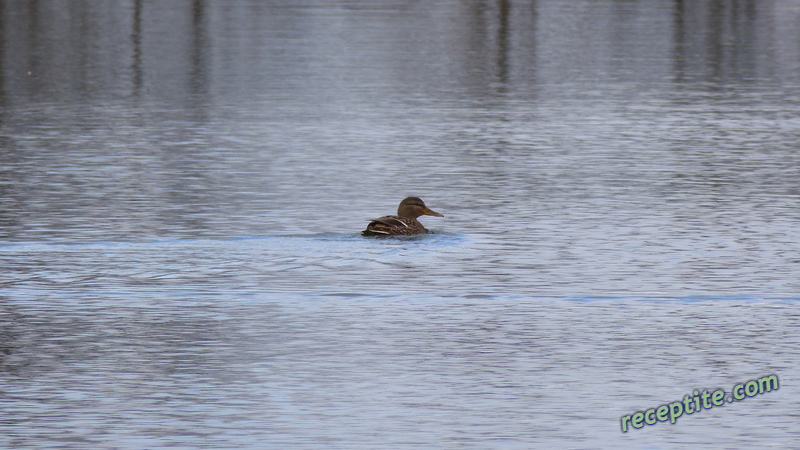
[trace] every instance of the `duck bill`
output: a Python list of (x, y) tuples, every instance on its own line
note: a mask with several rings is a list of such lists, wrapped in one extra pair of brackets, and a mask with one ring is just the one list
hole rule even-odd
[(444, 217), (444, 215), (434, 211), (429, 208), (426, 208), (424, 214), (427, 215), (439, 217)]

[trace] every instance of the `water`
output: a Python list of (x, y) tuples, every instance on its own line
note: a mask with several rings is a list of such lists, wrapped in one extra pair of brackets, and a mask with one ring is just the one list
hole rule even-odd
[[(183, 447), (230, 448), (670, 448), (695, 444), (724, 447), (789, 447), (800, 439), (797, 408), (800, 277), (800, 189), (800, 44), (796, 38), (800, 7), (793, 2), (373, 2), (20, 2), (0, 1), (0, 219), (0, 442), (4, 447), (131, 448)], [(681, 399), (695, 390), (725, 388), (773, 374), (781, 378), (779, 390), (622, 434), (620, 417)], [(358, 235), (370, 218), (390, 213), (410, 194), (446, 216), (421, 218), (432, 234), (403, 239), (370, 239)]]

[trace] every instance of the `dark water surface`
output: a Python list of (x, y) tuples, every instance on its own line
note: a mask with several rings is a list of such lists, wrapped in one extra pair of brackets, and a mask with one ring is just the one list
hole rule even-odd
[[(800, 442), (800, 226), (800, 3), (789, 1), (472, 1), (418, 2), (99, 1), (0, 2), (0, 446), (88, 448), (671, 448), (675, 447), (788, 448)], [(620, 417), (683, 399), (695, 390), (725, 388), (773, 374), (780, 378), (780, 389), (622, 434)], [(422, 217), (433, 234), (403, 239), (370, 239), (358, 235), (370, 218), (391, 213), (407, 195), (417, 195), (446, 217)]]

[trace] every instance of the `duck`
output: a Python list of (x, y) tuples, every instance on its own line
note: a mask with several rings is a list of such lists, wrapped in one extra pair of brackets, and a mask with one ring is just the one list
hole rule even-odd
[(371, 220), (367, 227), (361, 234), (365, 236), (382, 236), (411, 235), (427, 233), (429, 231), (416, 219), (422, 215), (426, 215), (438, 217), (444, 217), (444, 215), (434, 211), (427, 207), (421, 199), (417, 197), (407, 197), (399, 203), (397, 214), (377, 218)]

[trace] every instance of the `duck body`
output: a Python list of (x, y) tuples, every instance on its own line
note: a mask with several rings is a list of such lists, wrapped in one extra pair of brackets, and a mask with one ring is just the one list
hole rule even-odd
[(374, 219), (368, 224), (367, 229), (361, 233), (365, 235), (410, 235), (426, 233), (428, 231), (419, 221), (414, 218), (391, 215)]
[(401, 202), (398, 208), (398, 214), (372, 219), (362, 234), (366, 236), (394, 236), (411, 235), (427, 233), (429, 231), (416, 219), (422, 215), (429, 215), (439, 217), (443, 217), (443, 215), (428, 208), (420, 198), (416, 197), (408, 197)]

